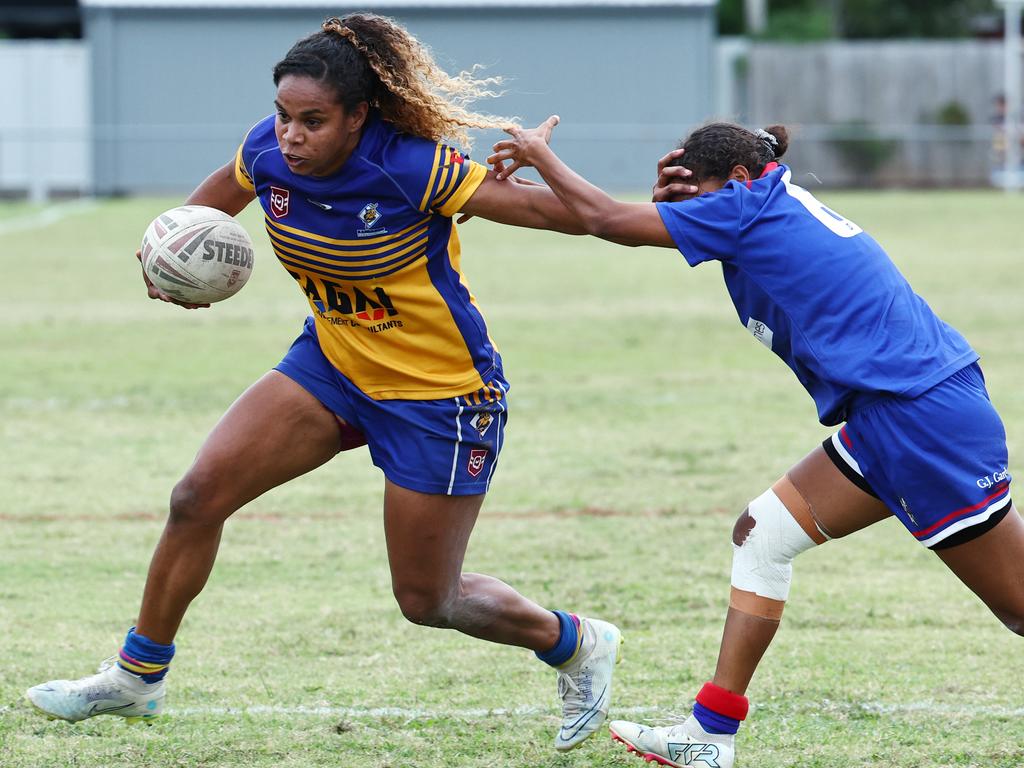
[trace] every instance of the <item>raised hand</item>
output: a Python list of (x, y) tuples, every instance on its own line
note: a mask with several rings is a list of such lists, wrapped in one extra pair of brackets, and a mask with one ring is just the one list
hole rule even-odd
[[(509, 177), (521, 167), (533, 166), (539, 153), (547, 149), (554, 127), (561, 121), (557, 115), (552, 115), (534, 129), (509, 128), (505, 130), (512, 138), (497, 142), (493, 147), (494, 153), (487, 158), (487, 162), (493, 165), (497, 171), (497, 179), (501, 180)], [(511, 166), (505, 166), (505, 162), (511, 162)]]
[(684, 155), (684, 149), (677, 149), (668, 153), (658, 161), (658, 176), (652, 191), (652, 202), (674, 202), (689, 198), (697, 194), (699, 188), (692, 183), (692, 171), (681, 166), (680, 165), (668, 165)]

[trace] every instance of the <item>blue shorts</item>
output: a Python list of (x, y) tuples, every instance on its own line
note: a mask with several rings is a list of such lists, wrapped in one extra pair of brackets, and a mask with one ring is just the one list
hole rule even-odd
[(464, 396), (433, 400), (375, 400), (367, 396), (327, 360), (320, 347), (312, 318), (307, 318), (303, 331), (275, 369), (297, 382), (336, 415), (365, 435), (373, 463), (395, 484), (411, 490), (429, 494), (470, 495), (486, 493), (502, 446), (507, 416), (507, 383), (499, 373), (488, 387)]
[(988, 396), (980, 367), (974, 362), (914, 399), (887, 398), (853, 414), (840, 430), (824, 443), (825, 450), (844, 474), (865, 491), (879, 498), (921, 543), (930, 548), (944, 548), (968, 541), (995, 526), (1012, 506), (1005, 429)]

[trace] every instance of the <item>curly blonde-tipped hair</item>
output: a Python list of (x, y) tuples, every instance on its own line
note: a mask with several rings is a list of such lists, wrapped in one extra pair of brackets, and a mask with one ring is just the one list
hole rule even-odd
[(437, 141), (450, 141), (468, 149), (471, 144), (469, 128), (502, 129), (517, 124), (514, 119), (483, 114), (470, 110), (468, 105), (477, 99), (499, 95), (492, 89), (502, 84), (499, 77), (479, 78), (473, 76), (477, 68), (452, 76), (439, 67), (426, 47), (392, 19), (366, 13), (356, 13), (340, 18), (327, 18), (320, 31), (296, 43), (274, 70), (274, 83), (289, 74), (305, 75), (324, 82), (333, 87), (347, 110), (364, 101), (380, 109), (382, 116), (403, 132)]

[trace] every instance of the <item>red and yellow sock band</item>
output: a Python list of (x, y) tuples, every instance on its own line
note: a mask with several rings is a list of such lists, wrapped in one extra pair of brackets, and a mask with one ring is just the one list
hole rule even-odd
[(139, 661), (126, 654), (123, 648), (119, 651), (119, 665), (128, 671), (138, 675), (148, 675), (157, 674), (165, 670), (169, 667), (169, 663), (154, 663)]

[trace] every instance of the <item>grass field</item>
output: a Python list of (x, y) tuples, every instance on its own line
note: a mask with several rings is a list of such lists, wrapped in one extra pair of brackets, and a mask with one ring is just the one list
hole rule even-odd
[[(246, 507), (228, 524), (215, 573), (186, 618), (170, 678), (169, 715), (148, 729), (105, 717), (73, 725), (37, 717), (21, 699), (24, 688), (55, 676), (81, 677), (115, 651), (138, 606), (149, 557), (161, 530), (169, 491), (220, 414), (247, 385), (279, 360), (305, 316), (304, 300), (270, 254), (254, 210), (242, 216), (259, 243), (256, 273), (241, 295), (209, 311), (189, 312), (146, 300), (132, 255), (148, 219), (175, 200), (119, 200), (48, 212), (0, 209), (0, 431), (0, 767), (87, 766), (430, 768), (437, 766), (641, 766), (602, 735), (564, 757), (549, 746), (558, 723), (554, 674), (525, 653), (406, 623), (391, 597), (380, 518), (382, 478), (364, 454), (347, 455)], [(462, 227), (464, 265), (503, 353), (512, 388), (508, 444), (467, 557), (467, 568), (498, 575), (540, 603), (617, 621), (627, 638), (612, 713), (654, 722), (682, 713), (712, 669), (728, 593), (731, 524), (742, 507), (827, 434), (791, 373), (739, 326), (715, 266), (690, 270), (673, 251), (636, 250), (474, 221)], [(752, 716), (741, 733), (739, 764), (745, 767), (974, 766), (1013, 768), (1024, 764), (1023, 644), (893, 521), (800, 557), (786, 620), (751, 687)], [(997, 193), (823, 194), (826, 201), (874, 234), (933, 307), (981, 351), (992, 395), (1007, 424), (1012, 459), (1024, 445), (1020, 202)]]

